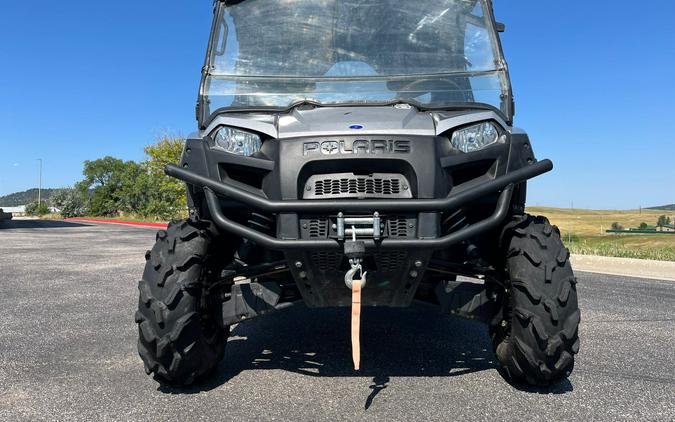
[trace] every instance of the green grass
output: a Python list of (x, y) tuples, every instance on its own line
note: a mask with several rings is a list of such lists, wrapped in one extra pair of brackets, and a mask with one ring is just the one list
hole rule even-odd
[(544, 208), (536, 207), (527, 209), (529, 213), (546, 216), (560, 228), (563, 240), (572, 253), (578, 254), (647, 259), (666, 261), (675, 261), (675, 235), (650, 234), (610, 234), (605, 232), (615, 221), (626, 227), (638, 227), (642, 221), (653, 225), (659, 216), (669, 212), (649, 210), (614, 211)]
[(675, 261), (675, 245), (668, 245), (667, 242), (660, 242), (653, 238), (659, 235), (628, 235), (588, 236), (572, 236), (571, 241), (567, 235), (563, 240), (572, 253), (586, 255), (594, 255), (668, 261)]

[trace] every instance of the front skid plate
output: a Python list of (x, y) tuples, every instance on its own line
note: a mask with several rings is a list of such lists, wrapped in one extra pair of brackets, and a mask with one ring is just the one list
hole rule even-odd
[[(367, 255), (363, 262), (363, 269), (368, 272), (368, 283), (362, 294), (362, 306), (409, 307), (411, 304), (432, 254), (428, 251), (402, 250), (387, 251)], [(351, 306), (351, 291), (345, 286), (344, 275), (350, 269), (348, 261), (341, 251), (318, 251), (290, 252), (285, 253), (290, 268), (305, 303), (310, 307)]]

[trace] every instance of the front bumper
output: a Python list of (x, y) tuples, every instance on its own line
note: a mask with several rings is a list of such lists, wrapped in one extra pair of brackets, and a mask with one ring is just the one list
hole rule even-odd
[[(325, 156), (302, 154), (307, 139), (268, 140), (263, 145), (263, 154), (257, 157), (238, 157), (218, 151), (210, 146), (208, 139), (188, 140), (181, 166), (168, 165), (165, 173), (187, 183), (193, 204), (224, 232), (249, 241), (267, 250), (283, 252), (305, 302), (310, 306), (345, 306), (349, 304), (349, 292), (343, 283), (346, 261), (344, 254), (344, 237), (335, 236), (330, 227), (338, 214), (358, 219), (378, 213), (384, 220), (397, 218), (414, 229), (404, 230), (404, 235), (383, 232), (383, 236), (358, 238), (366, 245), (369, 282), (363, 298), (364, 305), (409, 306), (434, 251), (446, 249), (498, 229), (508, 215), (512, 213), (518, 186), (527, 180), (552, 170), (551, 160), (534, 161), (527, 137), (514, 137), (508, 141), (471, 154), (455, 154), (447, 148), (447, 137), (421, 137), (411, 140), (416, 148), (407, 155), (392, 151), (366, 156), (351, 153)], [(349, 170), (359, 177), (370, 171), (377, 174), (399, 174), (410, 186), (409, 198), (303, 199), (319, 173), (326, 179), (332, 174), (342, 175)], [(466, 224), (443, 226), (446, 219), (459, 209), (469, 214)], [(264, 229), (241, 215), (263, 215), (277, 226)], [(468, 169), (468, 175), (456, 169)]]
[(208, 208), (215, 223), (223, 230), (234, 235), (247, 239), (267, 248), (280, 251), (314, 248), (323, 249), (342, 249), (340, 243), (335, 239), (316, 240), (280, 239), (257, 231), (227, 218), (222, 211), (218, 195), (238, 201), (256, 209), (273, 213), (291, 212), (302, 213), (372, 212), (376, 210), (383, 213), (443, 211), (457, 209), (483, 196), (501, 191), (495, 211), (490, 217), (461, 230), (438, 238), (397, 239), (384, 239), (377, 244), (374, 240), (366, 241), (367, 248), (397, 249), (406, 248), (443, 249), (495, 228), (508, 215), (514, 185), (552, 170), (554, 164), (549, 160), (544, 160), (499, 178), (481, 184), (470, 190), (444, 198), (427, 200), (417, 199), (389, 201), (385, 200), (368, 201), (322, 200), (274, 201), (256, 195), (231, 185), (213, 180), (173, 165), (169, 165), (166, 170), (167, 174), (204, 190)]

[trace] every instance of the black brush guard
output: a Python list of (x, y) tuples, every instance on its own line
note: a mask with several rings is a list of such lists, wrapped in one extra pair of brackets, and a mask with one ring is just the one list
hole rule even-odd
[(553, 170), (553, 163), (549, 160), (542, 160), (513, 171), (459, 193), (450, 193), (447, 197), (436, 199), (357, 200), (270, 200), (262, 196), (244, 190), (231, 184), (212, 179), (175, 165), (167, 165), (166, 174), (199, 188), (203, 189), (210, 213), (215, 223), (224, 231), (249, 240), (271, 250), (286, 251), (314, 249), (325, 250), (340, 250), (344, 247), (338, 240), (330, 239), (307, 240), (301, 239), (280, 239), (257, 231), (227, 218), (222, 211), (219, 196), (243, 203), (253, 209), (273, 213), (316, 213), (361, 212), (372, 213), (376, 211), (382, 213), (453, 211), (482, 197), (500, 192), (495, 211), (491, 216), (451, 234), (435, 238), (364, 240), (367, 250), (384, 249), (408, 249), (441, 250), (494, 229), (501, 223), (508, 214), (515, 185)]

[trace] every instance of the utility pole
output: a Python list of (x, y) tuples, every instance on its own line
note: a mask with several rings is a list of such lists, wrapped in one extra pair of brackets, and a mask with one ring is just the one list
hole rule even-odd
[(41, 198), (42, 178), (42, 169), (43, 161), (41, 158), (36, 160), (40, 161), (39, 162), (39, 179), (38, 198), (38, 206), (40, 206), (41, 202)]

